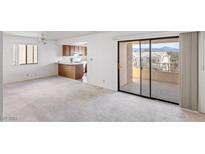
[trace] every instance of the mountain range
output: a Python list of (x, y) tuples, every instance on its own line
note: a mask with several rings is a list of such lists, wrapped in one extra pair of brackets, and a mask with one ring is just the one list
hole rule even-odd
[[(165, 46), (164, 47), (158, 48), (152, 48), (151, 51), (154, 52), (179, 52), (179, 49), (171, 47)], [(141, 48), (142, 51), (147, 52), (150, 50), (147, 48)], [(134, 52), (139, 52), (139, 48), (134, 48)]]

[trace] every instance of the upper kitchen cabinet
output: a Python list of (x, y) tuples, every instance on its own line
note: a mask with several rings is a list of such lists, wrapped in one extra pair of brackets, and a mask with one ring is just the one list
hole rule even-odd
[(69, 46), (65, 45), (63, 45), (63, 56), (70, 56), (70, 50)]
[(78, 52), (82, 53), (83, 56), (87, 56), (87, 47), (79, 46), (64, 45), (63, 46), (63, 56), (73, 56), (74, 54), (74, 52)]

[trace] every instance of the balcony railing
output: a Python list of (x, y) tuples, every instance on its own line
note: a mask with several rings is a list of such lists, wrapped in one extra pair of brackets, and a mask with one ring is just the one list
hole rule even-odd
[(161, 71), (164, 72), (171, 72), (178, 73), (179, 71), (179, 64), (177, 63), (152, 63), (152, 69), (155, 70)]
[[(152, 70), (154, 70), (162, 72), (167, 72), (178, 73), (179, 71), (179, 64), (177, 63), (153, 63), (151, 64)], [(142, 64), (143, 67), (141, 68), (145, 69), (149, 69), (149, 63), (145, 63), (147, 64)], [(134, 67), (136, 68), (140, 68), (139, 63), (137, 65), (135, 62)]]

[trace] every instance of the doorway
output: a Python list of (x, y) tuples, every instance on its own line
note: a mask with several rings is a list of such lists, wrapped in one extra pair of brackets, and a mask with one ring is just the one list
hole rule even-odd
[(78, 43), (66, 45), (63, 45), (62, 57), (59, 57), (58, 62), (61, 64), (69, 65), (71, 67), (66, 67), (62, 65), (60, 65), (59, 70), (59, 74), (62, 76), (77, 80), (84, 82), (82, 83), (87, 83), (87, 42), (78, 42)]
[(176, 37), (157, 38), (138, 40), (119, 41), (118, 44), (118, 90), (124, 92), (141, 96), (149, 98), (161, 100), (176, 104), (179, 104), (180, 98), (179, 92), (180, 84), (180, 59), (179, 40), (179, 36), (174, 36)]

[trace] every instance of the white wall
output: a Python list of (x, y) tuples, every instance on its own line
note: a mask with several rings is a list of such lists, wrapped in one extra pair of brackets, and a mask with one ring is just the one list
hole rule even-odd
[(3, 82), (2, 84), (3, 80), (3, 42), (2, 33), (0, 30), (0, 122), (2, 120), (3, 116)]
[(117, 78), (117, 53), (116, 49), (117, 49), (117, 42), (112, 40), (112, 35), (109, 33), (100, 33), (98, 34), (81, 37), (65, 40), (59, 41), (63, 44), (72, 44), (78, 42), (87, 42), (87, 49), (88, 53), (87, 57), (88, 63), (88, 83), (94, 85), (111, 89), (116, 90), (117, 88), (117, 82), (116, 84)]
[(201, 112), (205, 112), (205, 32), (199, 32), (199, 53), (198, 57), (199, 61), (198, 65), (199, 79), (199, 101), (198, 99), (199, 103), (199, 111)]
[(87, 42), (88, 50), (88, 83), (94, 85), (114, 90), (117, 90), (117, 41), (119, 40), (132, 39), (138, 39), (154, 37), (175, 36), (179, 34), (179, 32), (126, 32), (106, 32), (102, 33), (99, 33), (91, 35), (69, 39), (66, 39), (59, 41), (62, 44), (74, 44), (77, 42)]
[(57, 75), (58, 69), (56, 64), (55, 63), (56, 58), (61, 55), (62, 48), (59, 44), (58, 46), (56, 41), (48, 41), (46, 45), (39, 45), (38, 48), (38, 64), (25, 65), (21, 65), (17, 66), (13, 65), (13, 60), (12, 62), (13, 56), (13, 44), (17, 43), (38, 44), (38, 39), (36, 39), (21, 37), (8, 36), (4, 35), (3, 40), (3, 79), (4, 83), (9, 83), (19, 81), (27, 80), (31, 79), (44, 77), (49, 76)]

